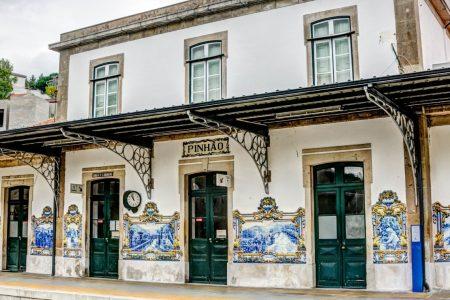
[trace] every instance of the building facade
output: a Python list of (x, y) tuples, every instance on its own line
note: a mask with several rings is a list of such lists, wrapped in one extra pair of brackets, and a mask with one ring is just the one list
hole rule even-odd
[[(448, 85), (450, 70), (436, 68), (449, 62), (450, 40), (433, 1), (353, 0), (273, 1), (194, 0), (66, 33), (49, 48), (61, 53), (56, 116), (60, 123), (8, 131), (0, 135), (2, 158), (2, 269), (69, 277), (109, 277), (135, 281), (177, 283), (196, 282), (258, 287), (301, 288), (327, 287), (409, 291), (418, 277), (426, 288), (450, 288), (450, 192), (446, 186), (450, 127)], [(423, 245), (420, 251), (413, 251), (417, 238)], [(412, 271), (418, 265), (425, 275)]]

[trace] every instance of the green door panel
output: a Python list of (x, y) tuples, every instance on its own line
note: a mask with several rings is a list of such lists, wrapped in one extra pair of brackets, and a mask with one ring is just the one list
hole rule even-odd
[(7, 254), (7, 269), (13, 272), (22, 271), (26, 271), (27, 245), (28, 219), (28, 210), (29, 190), (29, 186), (19, 186), (15, 187), (9, 188), (8, 193), (8, 221)]
[(8, 238), (7, 245), (7, 265), (9, 271), (15, 272), (19, 271), (19, 239), (17, 238)]
[(119, 219), (119, 180), (108, 179), (91, 182), (91, 209), (90, 224), (91, 228), (90, 251), (90, 276), (96, 277), (118, 278), (119, 245), (119, 241), (118, 237), (119, 229), (118, 225)]
[(315, 180), (314, 206), (315, 210), (315, 235), (316, 279), (317, 287), (334, 288), (338, 287), (351, 288), (364, 288), (366, 284), (366, 249), (364, 203), (365, 204), (362, 165), (353, 163), (341, 163), (337, 164), (330, 164), (317, 167), (314, 172)]
[(190, 263), (189, 270), (191, 282), (208, 283), (226, 284), (227, 280), (228, 247), (227, 226), (227, 189), (224, 187), (217, 187), (215, 184), (215, 173), (206, 173), (189, 177), (190, 186), (189, 197), (190, 219), (190, 224), (189, 259)]

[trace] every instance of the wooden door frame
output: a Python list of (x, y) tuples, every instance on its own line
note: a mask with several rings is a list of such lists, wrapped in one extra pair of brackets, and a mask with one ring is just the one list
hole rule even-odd
[[(213, 197), (219, 195), (228, 194), (226, 190), (214, 189), (208, 189), (208, 175), (210, 176), (216, 174), (224, 174), (229, 175), (225, 172), (219, 171), (209, 171), (205, 172), (195, 173), (188, 175), (188, 181), (190, 184), (191, 179), (200, 176), (204, 175), (206, 180), (205, 182), (206, 186), (205, 188), (205, 192), (200, 192), (200, 194), (204, 194), (206, 204), (208, 208), (206, 208), (208, 224), (207, 233), (211, 228), (211, 221), (213, 217), (211, 215), (213, 207), (212, 208), (212, 203), (208, 201), (208, 198)], [(192, 201), (190, 201), (192, 195), (192, 191), (191, 186), (192, 185), (188, 184), (188, 212), (187, 216), (189, 221), (188, 224), (188, 235), (187, 240), (190, 241), (192, 236), (192, 213)], [(230, 240), (228, 234), (228, 221), (229, 217), (228, 212), (228, 198), (227, 201), (227, 247), (229, 247)], [(209, 258), (210, 270), (211, 272), (211, 248), (209, 248), (209, 252), (208, 254)], [(190, 247), (189, 252), (187, 257), (189, 258), (189, 264), (191, 263), (190, 258)], [(214, 284), (214, 282), (209, 281), (208, 284)], [(193, 194), (196, 194), (195, 191)]]
[[(336, 191), (336, 205), (339, 204), (336, 208), (336, 212), (337, 240), (339, 237), (344, 240), (345, 232), (344, 226), (345, 224), (345, 209), (343, 209), (343, 204), (345, 204), (343, 196), (346, 190), (359, 189), (365, 190), (364, 183), (345, 183), (343, 182), (321, 186), (317, 186), (313, 179), (313, 202), (314, 213), (313, 218), (314, 231), (312, 232), (314, 241), (314, 253), (317, 253), (317, 243), (319, 234), (317, 226), (318, 226), (318, 215), (316, 210), (318, 205), (317, 200), (317, 192), (326, 191)], [(341, 161), (329, 163), (319, 164), (312, 167), (312, 175), (314, 179), (318, 169), (330, 167), (330, 168), (334, 167), (340, 171), (343, 171), (343, 168), (347, 166), (355, 166), (362, 167), (364, 176), (365, 177), (364, 165), (363, 162), (356, 162)], [(341, 255), (339, 268), (340, 276), (340, 286), (335, 288), (359, 288), (357, 287), (345, 287), (343, 282), (344, 278), (344, 263), (342, 250), (339, 251)], [(365, 242), (366, 247), (367, 249), (367, 230), (366, 225), (367, 221), (366, 210), (366, 203), (364, 203)], [(314, 260), (315, 266), (314, 270), (315, 272), (316, 288), (317, 286), (317, 273), (318, 269), (317, 262), (317, 257), (316, 255)], [(365, 264), (366, 266), (366, 287), (367, 285), (367, 256)]]
[[(232, 176), (232, 184), (227, 190), (227, 203), (228, 207), (227, 212), (228, 217), (227, 234), (229, 241), (233, 240), (234, 236), (232, 228), (233, 193), (234, 191), (234, 156), (230, 155), (225, 156), (220, 156), (179, 160), (179, 184), (180, 206), (180, 219), (183, 225), (184, 226), (180, 226), (180, 248), (183, 249), (183, 261), (185, 265), (185, 282), (189, 282), (189, 228), (189, 187), (188, 180), (190, 175), (207, 172), (224, 172)], [(228, 264), (232, 261), (233, 250), (232, 243), (228, 242)]]
[(371, 190), (373, 181), (372, 172), (372, 155), (371, 144), (359, 144), (355, 145), (350, 145), (330, 147), (303, 149), (302, 154), (303, 186), (305, 191), (306, 231), (307, 232), (305, 240), (307, 255), (310, 259), (308, 262), (311, 274), (312, 274), (311, 283), (312, 286), (317, 286), (316, 280), (315, 251), (315, 241), (314, 234), (315, 230), (314, 221), (314, 191), (313, 178), (314, 174), (313, 170), (314, 166), (330, 163), (345, 162), (362, 162), (364, 167), (365, 217), (366, 215), (366, 279), (367, 285), (366, 290), (375, 289), (375, 267), (372, 260), (373, 254), (373, 233), (371, 221), (371, 208), (372, 204), (371, 197)]
[[(89, 277), (90, 273), (90, 221), (91, 217), (90, 212), (91, 207), (90, 202), (90, 183), (99, 179), (119, 179), (119, 225), (121, 229), (123, 228), (123, 205), (121, 200), (125, 189), (125, 165), (117, 165), (113, 166), (82, 168), (83, 199), (84, 207), (82, 210), (84, 215), (83, 219), (84, 223), (82, 237), (82, 244), (81, 248), (85, 250), (82, 252), (85, 264), (84, 276)], [(120, 273), (122, 256), (120, 249), (122, 249), (123, 237), (123, 230), (120, 229), (119, 244), (119, 270), (118, 275), (120, 280)], [(99, 178), (94, 178), (93, 173), (112, 172), (112, 176), (110, 176)], [(71, 203), (66, 202), (65, 212)]]
[[(8, 190), (12, 187), (23, 186), (27, 186), (31, 189), (29, 190), (28, 209), (28, 234), (32, 233), (31, 232), (31, 221), (30, 223), (32, 212), (33, 196), (35, 177), (33, 174), (28, 174), (24, 175), (2, 176), (2, 182), (1, 186), (2, 190), (1, 194), (3, 198), (1, 202), (1, 212), (2, 220), (8, 220), (8, 209), (9, 195)], [(3, 221), (2, 231), (3, 233), (1, 237), (2, 249), (1, 261), (2, 270), (7, 270), (7, 248), (8, 222)], [(27, 261), (29, 256), (28, 251), (30, 248), (31, 238), (27, 238)]]

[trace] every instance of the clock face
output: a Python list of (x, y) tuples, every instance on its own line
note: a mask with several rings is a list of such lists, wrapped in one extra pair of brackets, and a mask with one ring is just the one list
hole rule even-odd
[(137, 208), (140, 205), (141, 201), (141, 197), (139, 193), (134, 191), (129, 193), (126, 200), (127, 200), (129, 206), (133, 208)]

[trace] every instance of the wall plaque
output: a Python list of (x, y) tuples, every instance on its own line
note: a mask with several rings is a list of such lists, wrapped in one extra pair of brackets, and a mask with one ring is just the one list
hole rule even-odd
[(218, 138), (216, 139), (208, 139), (196, 141), (183, 142), (183, 157), (192, 157), (212, 155), (225, 154), (230, 153), (229, 146), (229, 138)]
[(111, 177), (113, 176), (113, 172), (103, 172), (99, 173), (93, 173), (92, 176), (94, 178), (98, 178)]
[(70, 192), (73, 193), (78, 194), (82, 194), (83, 190), (83, 188), (82, 184), (77, 184), (71, 183), (70, 186)]

